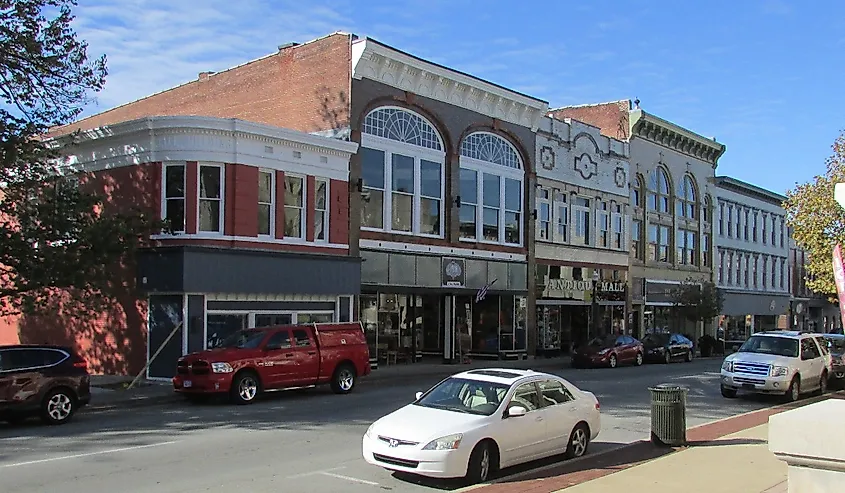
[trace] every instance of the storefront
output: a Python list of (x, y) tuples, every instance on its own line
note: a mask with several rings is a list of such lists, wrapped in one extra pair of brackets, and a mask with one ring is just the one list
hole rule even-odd
[(569, 352), (573, 343), (587, 340), (602, 335), (625, 332), (625, 301), (627, 293), (627, 271), (584, 267), (545, 265), (539, 264), (536, 271), (538, 348), (538, 354), (552, 356)]
[(790, 295), (778, 293), (755, 293), (731, 291), (724, 290), (723, 294), (724, 300), (722, 314), (719, 319), (719, 325), (720, 333), (724, 333), (725, 344), (728, 351), (739, 347), (751, 335), (758, 332), (782, 329), (786, 329), (788, 322), (787, 317), (790, 307)]
[(353, 321), (354, 298), (360, 290), (360, 261), (353, 257), (242, 250), (228, 250), (204, 247), (167, 247), (142, 252), (139, 263), (139, 283), (148, 293), (148, 359), (161, 350), (149, 367), (148, 378), (170, 378), (175, 370), (175, 362), (181, 355), (213, 347), (235, 331), (245, 328), (287, 324)]
[[(370, 347), (371, 364), (375, 369), (380, 365), (415, 362), (428, 358), (450, 363), (460, 361), (461, 357), (499, 359), (523, 358), (526, 353), (526, 267), (524, 263), (473, 259), (435, 255), (416, 255), (388, 252), (362, 251), (362, 284), (360, 302), (360, 316)], [(478, 292), (488, 285), (486, 295), (479, 297)]]
[(696, 340), (698, 336), (696, 329), (696, 322), (690, 321), (683, 316), (680, 308), (675, 306), (676, 290), (681, 287), (681, 283), (677, 281), (645, 279), (642, 332), (639, 336), (641, 338), (650, 333), (660, 333), (669, 332), (687, 334), (691, 339)]

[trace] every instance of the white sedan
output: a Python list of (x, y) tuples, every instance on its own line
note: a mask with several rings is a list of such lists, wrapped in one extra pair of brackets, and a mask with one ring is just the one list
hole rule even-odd
[(579, 389), (566, 380), (555, 375), (527, 370), (505, 369), (477, 369), (456, 374), (442, 381), (426, 392), (419, 392), (415, 401), (379, 419), (368, 428), (362, 442), (363, 457), (368, 463), (390, 470), (438, 478), (464, 478), (470, 483), (485, 482), (499, 469), (562, 453), (570, 458), (584, 456), (590, 443), (600, 432), (600, 405), (595, 395)]

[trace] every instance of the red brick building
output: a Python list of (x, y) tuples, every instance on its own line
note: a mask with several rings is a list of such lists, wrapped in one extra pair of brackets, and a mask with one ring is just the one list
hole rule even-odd
[[(315, 244), (310, 223), (303, 223), (304, 236), (300, 243), (284, 241), (284, 251), (358, 259), (360, 296), (353, 315), (365, 324), (374, 364), (419, 360), (425, 354), (449, 361), (457, 357), (458, 348), (481, 357), (520, 357), (535, 345), (533, 291), (527, 288), (532, 276), (534, 133), (549, 103), (418, 58), (372, 40), (340, 32), (306, 43), (280, 46), (278, 52), (219, 73), (201, 73), (196, 80), (53, 130), (57, 136), (76, 129), (91, 130), (131, 122), (169, 122), (156, 116), (199, 116), (247, 121), (311, 134), (293, 140), (333, 136), (333, 143), (315, 143), (314, 159), (328, 148), (340, 156), (357, 144), (361, 146), (351, 159), (346, 177), (329, 161), (300, 169), (300, 176), (327, 177), (325, 167), (331, 168), (332, 205), (350, 216), (344, 233), (329, 233), (330, 246)], [(139, 259), (139, 286), (158, 297), (181, 292), (182, 313), (189, 323), (181, 345), (183, 351), (201, 347), (216, 331), (207, 314), (230, 315), (230, 323), (218, 318), (221, 327), (255, 323), (259, 311), (246, 313), (227, 299), (193, 298), (209, 290), (186, 281), (190, 275), (218, 289), (218, 281), (238, 276), (242, 271), (215, 272), (212, 267), (226, 262), (215, 256), (235, 248), (250, 252), (279, 248), (277, 239), (262, 241), (255, 228), (257, 162), (272, 152), (258, 146), (245, 155), (239, 142), (225, 144), (201, 133), (188, 140), (145, 141), (147, 158), (126, 158), (135, 163), (166, 162), (157, 147), (166, 141), (175, 161), (184, 162), (185, 190), (200, 195), (185, 200), (185, 233), (173, 238), (156, 237), (163, 247), (183, 249), (177, 254), (157, 249)], [(221, 205), (232, 212), (204, 219), (197, 214), (215, 206), (202, 195), (201, 177), (207, 176), (220, 183)], [(151, 350), (155, 349), (173, 323), (161, 323), (155, 309), (149, 312)], [(131, 167), (146, 170), (152, 183), (161, 183), (157, 193), (166, 195), (166, 175), (172, 168), (163, 164)], [(198, 149), (240, 156), (210, 159), (192, 156)], [(205, 253), (202, 261), (188, 258), (198, 248), (219, 250), (217, 254)], [(161, 300), (161, 306), (177, 307), (176, 297)], [(167, 217), (167, 197), (162, 196), (158, 208)], [(475, 301), (476, 292), (487, 286), (487, 297)], [(312, 191), (314, 181), (307, 177), (302, 186)], [(204, 229), (210, 225), (221, 230), (207, 235)], [(172, 360), (181, 346), (176, 345), (168, 357)], [(311, 208), (308, 191), (301, 200)], [(113, 145), (98, 152), (113, 153)], [(275, 174), (275, 190), (282, 176)], [(172, 173), (182, 177), (177, 164)], [(332, 217), (330, 227), (341, 227)]]

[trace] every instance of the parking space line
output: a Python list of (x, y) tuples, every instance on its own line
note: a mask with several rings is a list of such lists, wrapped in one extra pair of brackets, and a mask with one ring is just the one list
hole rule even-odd
[(379, 486), (379, 483), (371, 481), (356, 478), (349, 476), (342, 475), (324, 471), (322, 471), (317, 474), (319, 474), (335, 478), (357, 483), (369, 485), (374, 486)]
[(345, 469), (345, 466), (341, 466), (328, 469), (314, 471), (287, 476), (286, 479), (295, 479), (307, 477), (316, 475), (320, 474), (324, 474), (329, 472), (334, 471)]
[(178, 441), (170, 441), (164, 442), (137, 446), (118, 448), (95, 452), (76, 454), (50, 458), (0, 465), (0, 468), (8, 468), (24, 466), (70, 459), (81, 458), (92, 456), (108, 454), (119, 452), (137, 450), (154, 447), (178, 443)]

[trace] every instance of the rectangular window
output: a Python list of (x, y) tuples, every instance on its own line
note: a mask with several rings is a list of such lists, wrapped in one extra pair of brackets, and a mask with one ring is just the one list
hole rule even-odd
[[(768, 240), (768, 236), (767, 232), (768, 226), (768, 215), (764, 213), (762, 216), (762, 232), (761, 236), (762, 238), (762, 242), (764, 245), (767, 244)], [(765, 287), (765, 283), (764, 286), (762, 287)]]
[(610, 244), (610, 230), (609, 232), (610, 225), (610, 221), (607, 202), (601, 201), (597, 203), (597, 229), (599, 232), (599, 239), (598, 246), (605, 248), (609, 248)]
[(274, 182), (274, 171), (259, 171), (258, 180), (258, 234), (261, 236), (271, 236), (274, 230), (274, 211), (275, 213), (274, 200), (275, 191)]
[(460, 238), (467, 239), (476, 239), (476, 224), (478, 200), (478, 173), (473, 170), (460, 168), (460, 195), (461, 203), (459, 215), (460, 215)]
[(163, 187), (165, 195), (162, 219), (168, 222), (170, 228), (175, 232), (185, 232), (185, 165), (181, 164), (178, 165), (170, 164), (165, 166), (164, 174), (165, 182)]
[(699, 265), (698, 254), (698, 233), (694, 231), (687, 231), (686, 237), (687, 253), (687, 260), (689, 265)]
[(362, 182), (363, 180), (362, 197), (361, 220), (362, 227), (384, 229), (384, 200), (385, 178), (385, 152), (364, 147), (361, 150)]
[(741, 253), (736, 253), (734, 259), (735, 264), (734, 264), (736, 283), (738, 285), (740, 285), (742, 280), (741, 275)]
[(719, 203), (719, 218), (718, 223), (719, 231), (719, 235), (724, 236), (725, 232), (724, 229), (724, 225), (725, 217), (724, 219), (725, 210), (724, 205), (723, 203)]
[(784, 225), (785, 219), (781, 221), (779, 226), (780, 230), (779, 234), (780, 238), (780, 246), (781, 248), (785, 248), (785, 227)]
[(315, 241), (328, 241), (329, 229), (329, 218), (328, 203), (329, 185), (327, 180), (318, 178), (315, 182), (315, 224), (314, 237)]
[(642, 207), (641, 198), (641, 193), (639, 187), (633, 187), (632, 190), (632, 205), (637, 208), (641, 208)]
[(734, 233), (733, 221), (734, 215), (734, 209), (732, 205), (728, 205), (727, 210), (727, 216), (728, 214), (727, 223), (727, 237), (733, 237)]
[(542, 240), (551, 240), (551, 209), (550, 190), (545, 188), (540, 188), (538, 191), (538, 231), (537, 229), (538, 238)]
[(637, 219), (632, 221), (632, 229), (631, 233), (632, 239), (632, 244), (631, 249), (634, 258), (642, 260), (643, 259), (642, 242), (642, 221)]
[(482, 220), (482, 238), (486, 241), (499, 242), (499, 225), (501, 210), (501, 179), (499, 176), (486, 173), (482, 173), (482, 199), (483, 203)]
[(513, 179), (504, 178), (504, 243), (509, 244), (521, 244), (521, 214), (523, 201), (522, 196), (521, 182)]
[(756, 254), (753, 257), (752, 269), (752, 273), (751, 273), (753, 288), (757, 288), (759, 284), (758, 269), (759, 263), (759, 258)]
[(777, 288), (777, 275), (778, 259), (775, 257), (771, 257), (771, 288), (773, 289)]
[(786, 288), (786, 283), (787, 263), (787, 259), (782, 258), (780, 264), (780, 280), (779, 285), (782, 290)]
[(719, 263), (717, 268), (718, 270), (718, 282), (720, 285), (724, 285), (724, 271), (725, 253), (721, 249), (718, 253), (719, 260), (718, 258)]
[(737, 209), (737, 233), (736, 238), (738, 239), (742, 239), (743, 222), (744, 214), (742, 208), (738, 206)]
[(756, 243), (758, 240), (758, 213), (755, 211), (753, 214), (752, 235), (752, 241)]
[(654, 224), (648, 224), (648, 260), (657, 261), (659, 260), (658, 254), (659, 234), (659, 230), (658, 225)]
[(776, 247), (777, 243), (776, 239), (777, 237), (777, 217), (773, 215), (772, 217), (771, 226), (771, 245)]
[(676, 230), (676, 239), (675, 244), (677, 252), (677, 256), (676, 257), (679, 264), (686, 264), (686, 231), (680, 228)]
[(710, 257), (711, 251), (711, 238), (709, 233), (704, 233), (702, 236), (702, 261), (704, 267), (711, 267), (711, 261)]
[(212, 165), (201, 165), (199, 168), (199, 192), (198, 196), (199, 200), (199, 232), (209, 232), (222, 233), (222, 221), (223, 209), (222, 204), (223, 170), (222, 166)]
[(397, 154), (392, 154), (391, 185), (392, 200), (391, 205), (392, 216), (391, 227), (393, 231), (408, 232), (413, 231), (414, 193), (416, 183), (414, 158)]
[(745, 241), (749, 241), (749, 225), (750, 211), (747, 209), (745, 209), (744, 214), (744, 220), (743, 224), (744, 232), (744, 239)]
[(740, 258), (741, 269), (742, 273), (742, 285), (747, 288), (749, 283), (748, 267), (748, 255), (742, 254)]
[(305, 239), (305, 234), (304, 222), (305, 216), (304, 205), (305, 201), (304, 192), (304, 179), (296, 176), (285, 175), (285, 194), (284, 198), (285, 224), (284, 234), (285, 238), (298, 238)]
[(725, 267), (727, 275), (727, 281), (726, 285), (731, 286), (733, 283), (733, 262), (734, 252), (727, 252), (726, 256), (727, 260)]
[(561, 242), (569, 242), (569, 217), (568, 196), (564, 193), (556, 192), (554, 198), (554, 204), (556, 208), (557, 236), (556, 241)]
[(697, 239), (697, 233), (693, 231), (681, 229), (678, 229), (676, 235), (676, 246), (678, 263), (684, 265), (698, 265), (697, 254), (698, 250)]
[(763, 289), (767, 289), (768, 287), (768, 261), (769, 261), (768, 257), (763, 257), (762, 274), (762, 283), (761, 288)]
[(670, 251), (670, 226), (660, 226), (659, 250), (658, 253), (659, 257), (659, 261), (664, 262), (671, 262)]
[(622, 206), (617, 204), (613, 206), (612, 218), (613, 228), (613, 248), (620, 250), (624, 248), (624, 228), (622, 210)]
[(424, 160), (420, 160), (420, 234), (441, 236), (442, 194), (442, 168), (440, 163)]
[(590, 238), (591, 234), (590, 227), (590, 201), (591, 200), (579, 197), (575, 201), (574, 208), (576, 217), (575, 232), (575, 238), (578, 243), (588, 245), (590, 244)]

